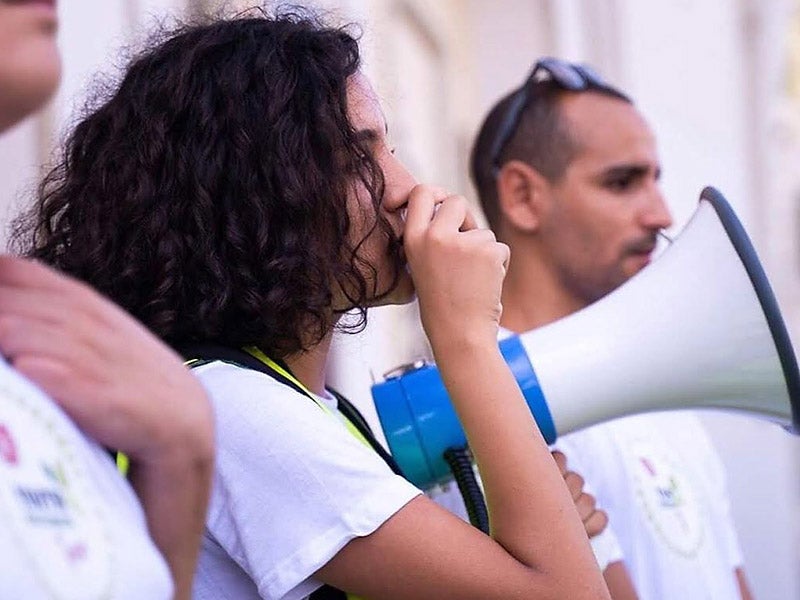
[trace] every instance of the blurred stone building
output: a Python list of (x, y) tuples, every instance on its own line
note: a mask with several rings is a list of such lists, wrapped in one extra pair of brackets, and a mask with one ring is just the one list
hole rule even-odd
[[(466, 167), (471, 139), (485, 111), (500, 95), (523, 82), (537, 56), (548, 54), (591, 63), (611, 81), (632, 95), (657, 132), (664, 169), (663, 188), (675, 215), (675, 234), (691, 215), (701, 188), (711, 184), (721, 189), (734, 206), (757, 247), (795, 339), (800, 341), (800, 12), (793, 0), (674, 0), (667, 2), (616, 0), (317, 0), (314, 4), (331, 12), (331, 19), (361, 24), (366, 70), (383, 100), (391, 137), (399, 155), (421, 181), (433, 181), (472, 197)], [(758, 600), (786, 600), (800, 597), (800, 441), (768, 423), (727, 415), (708, 415), (707, 421), (728, 469), (733, 507), (753, 589)], [(111, 72), (122, 60), (119, 48), (140, 43), (146, 31), (167, 14), (186, 15), (218, 7), (217, 0), (63, 0), (61, 4), (61, 45), (65, 58), (64, 80), (57, 98), (43, 115), (24, 123), (0, 140), (0, 219), (6, 220), (25, 203), (39, 170), (84, 101), (93, 72)], [(367, 333), (337, 341), (332, 378), (341, 390), (353, 397), (377, 425), (368, 386), (390, 368), (428, 354), (427, 346), (417, 323), (416, 307), (375, 309)], [(228, 7), (244, 7), (255, 2), (228, 1)]]

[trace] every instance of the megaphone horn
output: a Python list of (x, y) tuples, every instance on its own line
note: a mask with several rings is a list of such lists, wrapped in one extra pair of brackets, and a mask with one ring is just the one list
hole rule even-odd
[[(697, 209), (686, 227), (659, 259), (610, 294), (581, 311), (546, 326), (499, 342), (500, 347), (546, 440), (551, 443), (560, 435), (617, 417), (644, 412), (688, 408), (712, 408), (742, 412), (774, 421), (796, 433), (800, 430), (800, 374), (792, 345), (776, 300), (754, 248), (729, 203), (717, 190), (709, 187), (702, 192)], [(422, 489), (451, 477), (442, 455), (447, 448), (466, 445), (466, 439), (435, 365), (425, 363), (373, 386), (372, 392), (379, 418), (394, 458), (408, 478)]]

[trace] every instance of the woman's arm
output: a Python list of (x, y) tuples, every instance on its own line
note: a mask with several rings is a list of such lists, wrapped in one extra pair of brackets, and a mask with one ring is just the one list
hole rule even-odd
[(616, 561), (608, 565), (603, 572), (604, 578), (609, 589), (612, 600), (638, 600), (638, 596), (627, 568), (623, 561)]
[(462, 197), (445, 198), (420, 185), (411, 193), (404, 236), (405, 247), (420, 303), (421, 315), (440, 371), (463, 426), (482, 475), (490, 516), (492, 536), (486, 536), (422, 496), (412, 500), (371, 535), (353, 540), (317, 573), (322, 580), (368, 598), (435, 598), (439, 599), (544, 598), (596, 599), (609, 597), (583, 526), (561, 474), (549, 452), (514, 379), (498, 349), (496, 338), (500, 311), (500, 291), (509, 249), (495, 242), (492, 232), (477, 229)]
[(4, 256), (0, 258), (0, 350), (14, 367), (51, 395), (86, 434), (105, 446), (123, 451), (131, 458), (131, 482), (142, 502), (151, 536), (169, 564), (175, 584), (176, 598), (189, 598), (203, 528), (213, 468), (213, 416), (203, 389), (178, 357), (125, 312), (89, 288), (35, 262)]
[[(564, 478), (583, 523), (588, 536), (592, 540), (605, 532), (608, 525), (608, 515), (602, 510), (596, 509), (596, 500), (594, 496), (584, 491), (584, 478), (579, 474), (567, 469), (567, 457), (559, 450), (555, 450), (552, 454)], [(593, 548), (595, 555), (603, 569), (603, 576), (612, 600), (638, 600), (638, 596), (626, 565), (620, 558), (615, 556), (611, 562), (607, 562), (608, 556), (597, 556), (597, 548)]]

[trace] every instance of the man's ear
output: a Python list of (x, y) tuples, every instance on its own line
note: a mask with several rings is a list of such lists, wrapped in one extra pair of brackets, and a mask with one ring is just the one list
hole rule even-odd
[(548, 182), (537, 170), (520, 160), (510, 160), (503, 165), (498, 174), (497, 181), (498, 207), (503, 217), (511, 227), (528, 232), (534, 232), (538, 229), (545, 210), (548, 193)]

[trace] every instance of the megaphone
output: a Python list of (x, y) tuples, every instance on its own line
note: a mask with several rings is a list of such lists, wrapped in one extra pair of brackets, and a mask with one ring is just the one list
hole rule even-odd
[[(500, 347), (548, 444), (559, 435), (614, 418), (637, 413), (686, 408), (712, 408), (742, 412), (771, 420), (796, 433), (800, 431), (800, 375), (795, 355), (776, 300), (752, 244), (730, 205), (716, 189), (705, 187), (694, 215), (670, 247), (652, 264), (615, 291), (577, 313), (543, 327), (499, 342)], [(435, 364), (415, 364), (371, 388), (376, 410), (391, 451), (406, 476), (422, 490), (452, 477), (442, 454), (449, 448), (465, 446), (466, 439)]]

